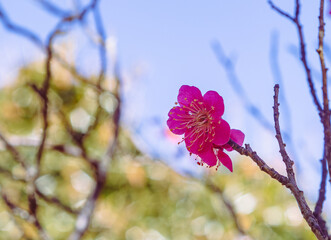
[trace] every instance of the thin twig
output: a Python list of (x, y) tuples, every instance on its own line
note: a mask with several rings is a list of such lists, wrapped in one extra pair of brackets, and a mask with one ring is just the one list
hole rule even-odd
[(291, 190), (297, 201), (301, 212), (315, 234), (315, 236), (317, 232), (319, 234), (321, 233), (323, 237), (328, 237), (327, 229), (325, 229), (325, 225), (323, 226), (320, 225), (318, 220), (316, 219), (319, 228), (315, 230), (316, 226), (315, 227), (316, 223), (312, 221), (309, 223), (308, 221), (311, 217), (311, 211), (306, 202), (302, 191), (300, 191), (297, 185), (293, 168), (294, 163), (289, 157), (285, 148), (285, 144), (282, 138), (279, 121), (279, 104), (278, 100), (279, 92), (279, 86), (277, 83), (274, 88), (274, 105), (273, 107), (276, 136), (277, 142), (278, 140), (279, 147), (283, 162), (285, 163), (287, 175), (290, 182), (291, 183), (289, 189)]
[[(50, 33), (46, 47), (47, 58), (46, 59), (45, 69), (46, 75), (43, 82), (42, 88), (38, 92), (41, 98), (43, 104), (42, 111), (43, 127), (43, 131), (41, 141), (37, 153), (36, 157), (37, 171), (34, 177), (34, 182), (40, 174), (41, 161), (45, 150), (45, 145), (47, 136), (48, 124), (49, 126), (48, 119), (49, 105), (48, 92), (52, 75), (51, 68), (51, 62), (53, 55), (52, 43), (57, 35), (61, 32), (63, 32), (63, 27), (67, 24), (73, 22), (77, 20), (83, 20), (86, 15), (90, 10), (94, 8), (97, 1), (94, 0), (77, 15), (65, 17), (58, 23), (54, 30)], [(41, 233), (43, 228), (38, 220), (37, 215), (38, 204), (35, 196), (36, 192), (36, 187), (33, 181), (33, 184), (29, 184), (28, 189), (32, 189), (28, 192), (29, 208), (31, 213), (35, 218), (35, 224)], [(40, 236), (44, 238), (43, 234)]]
[[(243, 155), (249, 156), (253, 161), (257, 163), (261, 170), (265, 172), (275, 179), (290, 190), (294, 196), (297, 202), (301, 212), (304, 218), (310, 227), (312, 231), (319, 240), (325, 240), (329, 237), (324, 233), (324, 229), (320, 226), (318, 221), (309, 207), (304, 196), (304, 193), (298, 187), (295, 179), (295, 175), (293, 169), (293, 161), (289, 157), (286, 151), (284, 142), (281, 135), (279, 121), (279, 105), (278, 101), (279, 85), (276, 84), (274, 89), (275, 93), (274, 98), (274, 115), (276, 135), (277, 140), (279, 144), (280, 151), (283, 160), (286, 166), (287, 177), (280, 175), (275, 169), (273, 172), (269, 170), (270, 168), (256, 153), (252, 151), (248, 144), (243, 148), (234, 142), (230, 140), (230, 145), (238, 152)], [(267, 169), (269, 171), (264, 170)]]
[(89, 5), (86, 6), (79, 14), (65, 17), (58, 23), (54, 30), (50, 34), (46, 49), (47, 49), (47, 55), (45, 67), (46, 74), (41, 91), (42, 95), (41, 95), (43, 102), (42, 114), (43, 118), (43, 134), (41, 142), (37, 154), (37, 166), (39, 166), (44, 151), (44, 147), (47, 135), (48, 121), (48, 96), (47, 96), (50, 84), (51, 76), (52, 75), (51, 70), (51, 62), (53, 55), (52, 43), (54, 39), (59, 33), (63, 33), (62, 29), (65, 24), (71, 23), (77, 20), (83, 20), (87, 14), (90, 10), (94, 9), (98, 1), (96, 0), (92, 0)]
[[(320, 224), (322, 229), (324, 230), (324, 234), (328, 235), (328, 230), (325, 222), (321, 215), (323, 210), (323, 205), (325, 198), (327, 171), (329, 171), (330, 181), (331, 184), (331, 134), (330, 115), (328, 93), (327, 68), (326, 68), (324, 56), (324, 39), (325, 33), (324, 10), (324, 0), (321, 0), (320, 3), (318, 40), (318, 49), (316, 50), (319, 56), (320, 63), (321, 67), (322, 77), (322, 82), (323, 104), (323, 113), (321, 117), (321, 121), (323, 125), (324, 141), (324, 151), (323, 158), (321, 162), (322, 168), (321, 181), (318, 200), (315, 207), (314, 214), (318, 220)], [(326, 164), (328, 165), (328, 169), (326, 168)]]
[(42, 136), (40, 144), (37, 152), (36, 159), (37, 168), (37, 172), (36, 176), (38, 176), (40, 172), (40, 166), (43, 155), (45, 148), (45, 144), (47, 136), (48, 126), (49, 126), (48, 117), (49, 105), (48, 92), (52, 75), (51, 69), (52, 51), (52, 43), (58, 32), (57, 28), (50, 36), (47, 45), (47, 55), (45, 67), (46, 73), (46, 75), (44, 79), (42, 88), (40, 89), (39, 89), (42, 102), (42, 109), (43, 129)]
[[(13, 22), (8, 16), (5, 12), (0, 5), (0, 19), (5, 27), (10, 31), (25, 38), (33, 43), (43, 52), (47, 54), (47, 47), (45, 47), (42, 40), (32, 31)], [(53, 58), (56, 60), (78, 80), (91, 86), (99, 90), (101, 87), (91, 81), (79, 73), (76, 68), (68, 63), (57, 53), (53, 49)], [(84, 10), (84, 14), (80, 14), (70, 17), (65, 17), (65, 21), (70, 22), (70, 21), (79, 20), (81, 21), (91, 8), (94, 4), (89, 4)]]
[[(321, 213), (322, 215), (324, 201), (326, 200), (326, 195), (325, 197), (326, 192), (326, 188), (327, 170), (327, 164), (325, 154), (325, 152), (323, 158), (321, 161), (322, 172), (321, 177), (321, 181), (319, 190), (318, 199), (316, 202), (314, 212), (313, 212), (319, 223), (322, 228), (323, 229), (327, 230), (326, 221), (322, 218)], [(326, 236), (328, 234), (327, 231), (325, 232)]]
[(73, 209), (70, 207), (66, 205), (61, 201), (58, 198), (54, 197), (50, 197), (45, 195), (37, 189), (36, 191), (37, 195), (43, 199), (43, 200), (47, 202), (55, 205), (68, 213), (72, 214), (74, 215), (78, 213), (78, 211)]
[(274, 87), (274, 93), (275, 91), (274, 98), (274, 104), (273, 108), (274, 114), (274, 118), (275, 126), (276, 136), (275, 136), (278, 142), (279, 147), (282, 158), (286, 166), (287, 175), (290, 181), (294, 183), (296, 186), (295, 172), (294, 174), (293, 167), (294, 163), (290, 158), (286, 151), (285, 146), (286, 146), (283, 140), (280, 128), (279, 119), (279, 105), (278, 101), (279, 91), (279, 86), (277, 83)]
[(294, 21), (294, 18), (288, 13), (278, 7), (270, 0), (268, 0), (268, 2), (272, 9), (273, 9), (281, 15), (287, 18), (292, 21)]
[(43, 125), (43, 133), (41, 141), (38, 150), (36, 160), (37, 158), (37, 166), (38, 170), (37, 177), (39, 174), (40, 165), (42, 157), (47, 136), (48, 122), (48, 92), (50, 85), (50, 81), (52, 76), (51, 67), (51, 62), (53, 55), (52, 43), (55, 38), (59, 33), (63, 33), (62, 29), (65, 24), (71, 23), (77, 20), (83, 20), (89, 11), (94, 9), (98, 1), (96, 0), (92, 0), (89, 5), (88, 5), (78, 14), (70, 16), (64, 17), (57, 25), (54, 30), (50, 33), (46, 49), (47, 49), (47, 56), (46, 60), (45, 69), (46, 75), (43, 84), (42, 89), (40, 89), (40, 96), (42, 99), (43, 105), (42, 109)]
[(327, 69), (325, 64), (324, 53), (324, 42), (325, 30), (324, 25), (325, 27), (324, 16), (324, 0), (321, 0), (320, 3), (319, 26), (318, 39), (318, 43), (319, 41), (317, 52), (319, 56), (321, 68), (322, 76), (322, 82), (323, 104), (323, 113), (321, 121), (322, 121), (324, 129), (324, 139), (325, 155), (328, 165), (329, 174), (330, 178), (330, 184), (331, 182), (331, 137), (330, 114), (329, 105), (328, 92), (328, 88)]
[(13, 157), (14, 160), (18, 163), (25, 169), (27, 169), (27, 167), (22, 157), (15, 147), (9, 143), (5, 137), (0, 133), (0, 137), (1, 141), (5, 144), (6, 147)]
[[(77, 214), (78, 212), (63, 204), (58, 198), (45, 196), (36, 188), (35, 181), (40, 175), (42, 160), (47, 147), (46, 141), (49, 124), (48, 120), (49, 116), (49, 101), (48, 94), (50, 87), (50, 82), (52, 77), (51, 64), (53, 59), (57, 60), (77, 79), (97, 89), (99, 95), (104, 91), (101, 85), (105, 75), (107, 63), (105, 44), (105, 35), (101, 19), (97, 8), (98, 0), (91, 0), (81, 11), (72, 15), (65, 15), (59, 22), (54, 29), (48, 36), (48, 40), (45, 46), (40, 38), (31, 31), (18, 25), (12, 23), (0, 6), (0, 19), (7, 29), (30, 40), (40, 48), (46, 54), (45, 67), (45, 76), (41, 87), (34, 85), (30, 85), (40, 97), (42, 104), (41, 110), (42, 114), (43, 129), (41, 140), (37, 147), (36, 162), (37, 170), (29, 180), (27, 185), (27, 189), (29, 212), (28, 210), (29, 218), (37, 228), (40, 238), (45, 239), (49, 239), (37, 217), (38, 204), (36, 196), (38, 196), (47, 202), (56, 205), (66, 211), (73, 214)], [(80, 75), (75, 67), (68, 64), (55, 52), (52, 45), (54, 40), (58, 34), (67, 31), (64, 27), (77, 21), (83, 22), (87, 14), (93, 10), (96, 25), (100, 39), (99, 48), (101, 63), (101, 69), (96, 84)], [(79, 213), (77, 220), (76, 228), (72, 235), (74, 239), (79, 239), (87, 231), (95, 205), (106, 179), (107, 169), (116, 147), (119, 128), (120, 105), (119, 88), (119, 83), (115, 93), (118, 100), (118, 105), (113, 116), (113, 120), (115, 128), (114, 137), (112, 142), (107, 150), (106, 154), (102, 157), (100, 162), (90, 160), (88, 157), (84, 147), (84, 136), (77, 138), (77, 134), (70, 128), (66, 125), (67, 130), (71, 135), (77, 144), (80, 150), (80, 154), (87, 159), (95, 167), (96, 186), (83, 208)], [(58, 15), (64, 14), (54, 5), (50, 5), (47, 1), (40, 0), (41, 4), (50, 11)], [(7, 147), (12, 153), (15, 159), (19, 155), (13, 150), (17, 150), (4, 140)], [(6, 196), (2, 195), (8, 206), (14, 207)], [(7, 170), (4, 174), (11, 174)], [(96, 121), (95, 127), (99, 121)], [(54, 150), (60, 150), (55, 147)]]
[(4, 192), (5, 191), (1, 191), (1, 194), (2, 198), (10, 211), (12, 215), (15, 215), (21, 218), (26, 221), (31, 223), (37, 228), (39, 236), (42, 238), (40, 239), (46, 240), (50, 239), (50, 238), (46, 232), (44, 230), (41, 225), (39, 221), (36, 217), (35, 213), (27, 211), (22, 208), (18, 207), (15, 203), (12, 202)]
[[(45, 146), (47, 135), (48, 128), (49, 124), (48, 120), (49, 114), (49, 104), (48, 93), (50, 85), (52, 74), (51, 70), (52, 50), (52, 43), (54, 39), (58, 33), (58, 29), (55, 29), (50, 36), (47, 45), (47, 55), (45, 67), (46, 75), (43, 82), (42, 88), (38, 89), (36, 86), (33, 88), (39, 95), (41, 99), (42, 105), (42, 110), (41, 108), (42, 115), (43, 127), (42, 136), (38, 148), (36, 156), (36, 168), (37, 170), (29, 183), (28, 182), (27, 190), (29, 206), (29, 210), (35, 219), (35, 224), (40, 231), (38, 232), (42, 233), (44, 232), (43, 228), (40, 223), (37, 216), (38, 206), (36, 196), (36, 189), (35, 180), (39, 177), (41, 169), (41, 163), (45, 150)], [(43, 235), (39, 235), (44, 239), (48, 239)]]
[[(71, 138), (77, 146), (79, 150), (77, 151), (76, 149), (76, 152), (80, 154), (79, 156), (85, 160), (92, 168), (96, 177), (97, 174), (97, 160), (95, 160), (89, 157), (87, 153), (86, 147), (84, 145), (84, 141), (87, 136), (87, 134), (85, 134), (75, 131), (67, 119), (65, 115), (62, 111), (58, 111), (61, 117), (63, 125), (64, 125), (67, 132), (70, 136)], [(69, 153), (67, 147), (63, 146), (59, 146), (53, 149), (59, 151), (60, 151), (64, 153)], [(97, 115), (96, 118), (97, 120)]]
[(312, 77), (310, 68), (308, 64), (305, 47), (305, 42), (303, 33), (302, 26), (299, 19), (300, 11), (300, 4), (299, 0), (296, 0), (295, 13), (295, 15), (294, 22), (297, 28), (299, 38), (300, 46), (301, 60), (304, 66), (307, 77), (307, 79), (311, 94), (315, 105), (319, 114), (321, 114), (323, 110), (317, 96)]
[(300, 11), (300, 4), (299, 0), (296, 0), (295, 5), (295, 12), (294, 17), (292, 17), (287, 13), (279, 8), (270, 0), (268, 0), (268, 2), (272, 9), (274, 9), (276, 12), (290, 20), (291, 22), (295, 24), (298, 32), (299, 42), (300, 48), (301, 58), (300, 58), (305, 70), (308, 84), (313, 100), (319, 114), (322, 114), (322, 108), (317, 96), (316, 92), (312, 78), (311, 71), (307, 60), (305, 46), (305, 42), (302, 27), (299, 19)]
[(325, 66), (323, 46), (324, 47), (324, 16), (324, 0), (320, 0), (319, 28), (318, 35), (319, 45), (317, 51), (320, 59), (322, 75), (322, 80), (323, 106), (323, 110), (317, 96), (313, 81), (312, 80), (311, 71), (308, 65), (306, 54), (305, 46), (305, 42), (303, 33), (302, 26), (299, 19), (300, 13), (300, 0), (295, 0), (295, 9), (294, 18), (286, 14), (273, 4), (271, 0), (268, 1), (269, 5), (280, 14), (291, 20), (296, 26), (298, 33), (301, 57), (301, 61), (303, 64), (307, 76), (307, 80), (310, 90), (311, 95), (314, 103), (317, 109), (321, 121), (323, 125), (324, 135), (324, 151), (323, 158), (321, 162), (322, 166), (321, 182), (319, 192), (319, 196), (315, 208), (314, 214), (318, 221), (320, 225), (321, 231), (323, 232), (324, 236), (328, 236), (327, 229), (325, 222), (321, 216), (323, 205), (324, 200), (325, 202), (325, 184), (327, 172), (327, 169), (325, 169), (325, 162), (329, 163), (328, 164), (330, 177), (330, 183), (331, 181), (331, 137), (330, 114), (327, 87), (327, 69)]
[(290, 183), (287, 177), (282, 175), (273, 168), (269, 167), (262, 158), (260, 158), (258, 154), (254, 151), (252, 149), (249, 144), (245, 144), (245, 148), (241, 146), (234, 142), (230, 139), (229, 143), (234, 150), (235, 150), (242, 155), (245, 155), (251, 158), (259, 167), (262, 171), (266, 173), (271, 177), (275, 179), (283, 185), (285, 185), (285, 186)]
[(43, 43), (41, 39), (37, 35), (23, 27), (20, 26), (12, 23), (7, 15), (1, 6), (0, 4), (0, 18), (5, 27), (11, 31), (19, 35), (21, 35), (25, 37), (31, 41), (37, 46), (40, 48), (43, 48)]

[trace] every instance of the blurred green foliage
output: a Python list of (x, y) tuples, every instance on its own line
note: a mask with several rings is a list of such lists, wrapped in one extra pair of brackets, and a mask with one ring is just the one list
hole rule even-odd
[[(120, 134), (118, 147), (110, 166), (106, 184), (98, 201), (89, 230), (83, 239), (114, 240), (172, 239), (177, 240), (193, 239), (202, 240), (235, 239), (314, 239), (313, 235), (303, 220), (293, 198), (287, 190), (264, 174), (250, 160), (243, 158), (235, 159), (235, 172), (231, 174), (222, 168), (217, 172), (211, 168), (203, 181), (181, 176), (158, 160), (152, 160), (139, 151), (130, 140), (130, 133), (122, 127)], [(53, 70), (53, 76), (50, 93), (50, 125), (47, 143), (47, 151), (42, 162), (41, 175), (36, 182), (38, 189), (47, 196), (55, 196), (73, 209), (80, 209), (94, 184), (93, 171), (88, 163), (81, 157), (64, 153), (54, 146), (64, 145), (68, 147), (76, 147), (76, 142), (66, 129), (65, 122), (69, 123), (77, 136), (83, 137), (83, 142), (89, 156), (98, 159), (104, 152), (112, 136), (112, 125), (110, 120), (114, 103), (111, 93), (105, 91), (102, 98), (99, 92), (88, 84), (80, 82), (62, 68), (58, 67)], [(36, 148), (41, 131), (40, 98), (32, 88), (33, 84), (40, 86), (44, 77), (43, 68), (36, 63), (22, 68), (13, 84), (0, 90), (0, 130), (14, 143), (29, 165), (35, 164)], [(55, 239), (67, 239), (75, 224), (75, 216), (38, 197), (38, 215), (45, 230)], [(39, 239), (35, 227), (22, 216), (13, 216), (1, 199), (0, 204), (0, 240), (21, 239), (23, 229), (29, 239)], [(1, 188), (14, 203), (27, 210), (27, 193), (26, 184), (0, 173)], [(24, 174), (24, 169), (14, 161), (11, 155), (3, 147), (0, 153), (0, 167), (9, 171), (15, 179)], [(204, 181), (211, 182), (223, 191), (223, 195), (231, 202), (236, 210), (239, 223), (251, 238), (240, 235), (235, 226), (232, 216), (222, 200), (220, 193), (213, 191)], [(96, 126), (87, 136), (83, 135), (91, 125)], [(98, 108), (98, 101), (106, 101)]]

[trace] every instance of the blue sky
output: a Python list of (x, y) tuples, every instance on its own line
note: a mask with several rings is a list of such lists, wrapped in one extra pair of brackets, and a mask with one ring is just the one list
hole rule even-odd
[[(100, 7), (107, 35), (117, 41), (117, 52), (122, 68), (131, 79), (133, 88), (127, 92), (128, 96), (127, 106), (129, 110), (128, 117), (134, 118), (137, 125), (154, 118), (160, 119), (161, 127), (165, 127), (167, 113), (174, 103), (180, 86), (184, 84), (199, 86), (203, 93), (209, 90), (216, 90), (223, 96), (226, 106), (225, 117), (233, 128), (242, 129), (246, 135), (246, 141), (268, 161), (278, 167), (274, 160), (279, 158), (276, 141), (272, 134), (265, 131), (244, 108), (240, 99), (233, 90), (223, 67), (219, 64), (211, 47), (212, 41), (219, 41), (225, 52), (235, 63), (236, 73), (249, 97), (272, 123), (273, 88), (274, 80), (270, 64), (271, 39), (277, 34), (279, 41), (278, 63), (281, 71), (282, 83), (280, 91), (285, 93), (291, 114), (293, 139), (296, 155), (302, 167), (300, 178), (303, 187), (315, 194), (313, 190), (319, 183), (319, 178), (314, 177), (308, 179), (305, 174), (308, 170), (313, 177), (319, 172), (319, 160), (322, 155), (322, 128), (310, 96), (303, 68), (298, 59), (298, 44), (297, 33), (294, 25), (270, 9), (266, 1), (215, 0), (211, 1), (183, 0), (153, 1), (103, 0)], [(9, 33), (1, 26), (0, 31), (0, 85), (8, 84), (14, 76), (19, 66), (42, 56), (32, 44), (21, 38)], [(48, 31), (55, 26), (57, 18), (42, 11), (36, 1), (2, 0), (1, 4), (14, 21), (33, 30), (45, 39)], [(314, 81), (320, 97), (320, 82), (318, 57), (315, 51), (317, 44), (318, 7), (314, 1), (305, 1), (302, 6), (301, 18), (303, 23), (307, 46), (308, 58), (314, 73)], [(86, 39), (81, 38), (78, 31), (73, 37), (79, 47), (76, 58), (82, 71), (87, 73), (98, 69), (97, 52)], [(292, 1), (279, 0), (274, 2), (292, 14), (294, 8)], [(153, 144), (153, 152), (158, 152), (159, 157), (170, 149), (163, 144)], [(154, 130), (147, 130), (142, 132), (144, 140), (151, 143), (155, 139)], [(288, 116), (284, 117), (283, 104), (281, 101), (281, 124), (284, 130), (289, 130)], [(326, 16), (326, 43), (330, 43), (331, 18)], [(61, 0), (55, 2), (64, 9), (72, 7), (71, 1)], [(165, 153), (164, 158), (172, 158)]]

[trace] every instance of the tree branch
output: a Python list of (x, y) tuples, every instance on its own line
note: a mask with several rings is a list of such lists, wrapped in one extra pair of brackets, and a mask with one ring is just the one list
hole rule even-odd
[(295, 9), (295, 16), (293, 17), (279, 8), (270, 0), (268, 0), (268, 2), (272, 9), (274, 9), (276, 12), (290, 20), (291, 22), (295, 24), (298, 32), (299, 41), (301, 57), (301, 61), (304, 67), (306, 74), (308, 85), (309, 86), (312, 98), (315, 105), (319, 114), (321, 115), (323, 110), (317, 96), (316, 92), (312, 78), (311, 71), (308, 64), (307, 60), (305, 46), (305, 42), (302, 27), (299, 19), (300, 11), (300, 4), (299, 0), (296, 0)]
[[(315, 206), (314, 214), (318, 220), (321, 226), (324, 231), (324, 234), (328, 235), (328, 230), (325, 222), (321, 215), (323, 210), (323, 204), (325, 200), (326, 182), (327, 175), (327, 171), (329, 171), (330, 181), (331, 184), (331, 134), (330, 115), (328, 93), (327, 68), (326, 68), (324, 56), (324, 39), (325, 33), (324, 10), (324, 0), (321, 0), (320, 3), (318, 40), (318, 49), (316, 50), (319, 56), (320, 63), (321, 67), (322, 77), (322, 83), (323, 105), (323, 113), (321, 117), (321, 121), (323, 125), (324, 141), (324, 151), (323, 158), (321, 161), (322, 168), (321, 179), (319, 194), (317, 202)], [(328, 170), (326, 166), (326, 165), (328, 165)]]
[(303, 192), (286, 177), (278, 173), (275, 169), (271, 168), (260, 158), (256, 152), (252, 150), (249, 144), (245, 144), (245, 148), (230, 140), (229, 143), (230, 146), (241, 155), (245, 155), (249, 157), (259, 166), (262, 171), (266, 173), (271, 177), (275, 179), (280, 183), (285, 186), (291, 191), (295, 198), (297, 202), (303, 216), (306, 221), (315, 235), (319, 240), (327, 240), (328, 238), (322, 232), (317, 220), (310, 209), (304, 197)]
[(36, 194), (45, 201), (47, 202), (55, 205), (68, 213), (75, 215), (79, 212), (78, 211), (73, 209), (70, 207), (61, 202), (58, 198), (54, 197), (50, 197), (45, 195), (37, 189), (36, 190)]
[(319, 44), (318, 45), (317, 54), (318, 52), (321, 67), (322, 77), (322, 82), (323, 104), (323, 114), (321, 118), (322, 123), (324, 128), (324, 143), (326, 162), (327, 160), (330, 179), (331, 184), (331, 137), (330, 114), (329, 105), (328, 92), (328, 88), (327, 69), (325, 64), (324, 53), (324, 40), (325, 32), (324, 25), (325, 27), (324, 16), (324, 0), (321, 0), (320, 3), (319, 25), (318, 40)]
[(14, 146), (10, 144), (4, 136), (0, 133), (0, 138), (5, 145), (7, 150), (10, 152), (13, 157), (14, 160), (18, 163), (19, 163), (26, 171), (27, 167), (23, 159), (20, 154)]
[(326, 230), (325, 234), (328, 235), (326, 223), (324, 219), (323, 219), (321, 215), (322, 213), (324, 201), (326, 200), (326, 195), (325, 197), (326, 192), (326, 188), (327, 170), (327, 164), (325, 154), (325, 152), (323, 158), (321, 161), (322, 172), (321, 177), (321, 181), (319, 190), (318, 199), (315, 205), (315, 208), (313, 213), (314, 215), (317, 219), (321, 227), (321, 228)]
[(46, 240), (50, 239), (50, 238), (41, 225), (34, 212), (29, 212), (17, 206), (12, 202), (9, 199), (6, 194), (2, 191), (1, 190), (1, 194), (2, 198), (10, 211), (12, 215), (15, 215), (21, 218), (26, 221), (31, 223), (37, 228), (39, 236), (42, 238), (40, 239)]
[(302, 214), (304, 218), (310, 227), (312, 231), (319, 240), (324, 240), (328, 239), (328, 235), (326, 234), (324, 229), (320, 226), (318, 221), (309, 207), (304, 196), (304, 193), (298, 187), (295, 179), (295, 175), (293, 169), (293, 161), (289, 157), (286, 151), (284, 142), (281, 135), (279, 121), (279, 105), (278, 100), (279, 86), (277, 83), (274, 88), (275, 93), (274, 98), (274, 115), (276, 135), (283, 161), (286, 165), (287, 177), (281, 175), (275, 170), (270, 168), (256, 153), (252, 151), (252, 150), (247, 143), (245, 148), (240, 146), (231, 140), (229, 143), (232, 147), (234, 149), (242, 155), (248, 156), (255, 162), (256, 162), (260, 169), (285, 186), (291, 191), (295, 198)]
[(262, 171), (266, 173), (271, 177), (275, 179), (283, 185), (287, 185), (289, 182), (288, 178), (279, 173), (274, 169), (270, 167), (265, 163), (263, 159), (260, 158), (256, 152), (252, 150), (249, 144), (245, 144), (245, 148), (242, 147), (230, 139), (229, 141), (229, 145), (240, 154), (243, 155), (250, 157), (259, 167)]
[(281, 15), (287, 18), (292, 21), (294, 21), (294, 18), (288, 13), (278, 7), (270, 0), (268, 0), (268, 2), (272, 9), (279, 13)]
[(282, 135), (280, 130), (279, 117), (279, 105), (278, 101), (279, 91), (279, 86), (277, 83), (274, 87), (274, 93), (275, 91), (274, 100), (274, 104), (273, 108), (274, 114), (274, 118), (275, 126), (276, 136), (275, 136), (278, 142), (279, 147), (282, 158), (286, 166), (287, 175), (290, 181), (296, 184), (295, 175), (293, 169), (294, 162), (291, 160), (285, 148), (285, 143), (283, 142)]

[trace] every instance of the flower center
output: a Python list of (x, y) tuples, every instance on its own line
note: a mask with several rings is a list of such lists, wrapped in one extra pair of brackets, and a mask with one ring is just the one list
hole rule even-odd
[(196, 116), (196, 121), (200, 124), (204, 125), (208, 123), (208, 115), (204, 113), (200, 114), (198, 114), (197, 118)]
[(182, 128), (186, 128), (188, 130), (185, 135), (182, 141), (188, 139), (190, 140), (186, 142), (188, 150), (194, 145), (198, 143), (198, 151), (201, 151), (204, 147), (205, 143), (210, 142), (214, 139), (215, 133), (215, 127), (213, 124), (214, 119), (212, 117), (211, 113), (214, 109), (213, 107), (209, 110), (204, 106), (203, 102), (199, 102), (196, 98), (188, 105), (184, 105), (183, 108), (185, 114), (177, 116), (181, 118), (176, 120), (181, 121)]

